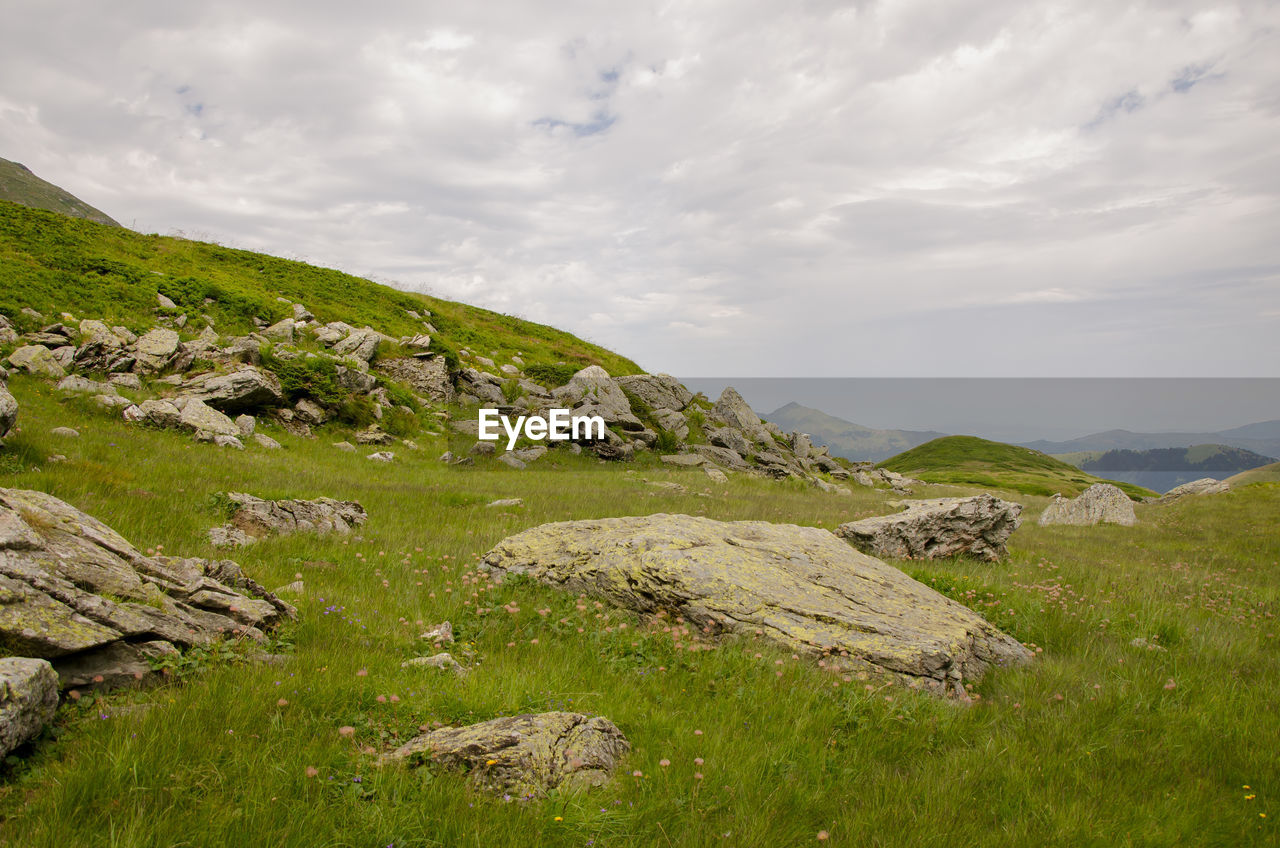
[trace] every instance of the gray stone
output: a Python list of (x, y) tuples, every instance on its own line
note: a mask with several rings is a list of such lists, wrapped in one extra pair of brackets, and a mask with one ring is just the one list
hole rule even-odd
[(752, 444), (740, 431), (732, 427), (721, 427), (710, 430), (707, 434), (708, 441), (713, 445), (728, 449), (744, 458), (754, 452)]
[(198, 433), (205, 433), (215, 436), (238, 436), (240, 431), (233, 421), (221, 412), (207, 405), (199, 398), (187, 398), (181, 409), (179, 416), (179, 426)]
[(654, 419), (661, 428), (672, 433), (681, 441), (687, 440), (690, 432), (688, 422), (682, 413), (667, 409), (662, 409), (654, 411)]
[(446, 360), (441, 356), (415, 356), (391, 359), (380, 359), (375, 367), (377, 371), (399, 382), (406, 384), (416, 393), (424, 396), (438, 403), (450, 403), (454, 397), (453, 385), (449, 375)]
[(9, 391), (5, 383), (0, 381), (0, 439), (4, 438), (11, 430), (16, 423), (18, 417), (19, 407), (16, 399)]
[(1177, 486), (1170, 490), (1157, 500), (1158, 503), (1167, 503), (1189, 495), (1199, 495), (1218, 494), (1228, 491), (1230, 487), (1227, 482), (1211, 478), (1203, 478)]
[[(367, 513), (358, 502), (321, 498), (313, 500), (266, 500), (246, 493), (230, 492), (224, 496), (231, 505), (233, 512), (225, 528), (233, 528), (254, 539), (303, 532), (322, 534), (346, 534), (367, 521)], [(224, 538), (232, 538), (233, 534), (219, 534)], [(238, 545), (244, 543), (241, 537), (236, 536)]]
[(0, 657), (0, 759), (20, 746), (36, 738), (54, 717), (58, 703), (58, 675), (47, 660), (23, 657)]
[(164, 328), (156, 328), (139, 337), (133, 346), (135, 361), (134, 370), (138, 373), (156, 373), (167, 367), (177, 352), (180, 344), (178, 332)]
[(142, 382), (138, 375), (131, 373), (116, 373), (109, 376), (109, 383), (117, 387), (136, 391), (142, 389)]
[(354, 445), (346, 441), (341, 441), (333, 444), (334, 447), (341, 451), (348, 452), (354, 452), (356, 449)]
[(382, 338), (380, 334), (370, 328), (354, 331), (333, 346), (334, 353), (349, 355), (366, 363), (370, 362), (377, 353)]
[(157, 293), (157, 300), (158, 306), (162, 309), (172, 310), (177, 308), (177, 304), (165, 295), (161, 293)]
[(481, 792), (523, 798), (540, 798), (554, 791), (567, 792), (605, 785), (631, 746), (620, 730), (608, 718), (565, 712), (550, 712), (504, 717), (460, 728), (444, 728), (423, 734), (383, 757), (388, 762), (406, 762), (411, 766), (428, 762), (466, 774), (470, 783)]
[(524, 505), (522, 498), (507, 498), (495, 500), (487, 504), (488, 507), (512, 507)]
[(1057, 494), (1040, 516), (1038, 522), (1041, 526), (1056, 524), (1079, 525), (1095, 525), (1101, 523), (1111, 523), (1130, 527), (1137, 522), (1133, 503), (1122, 490), (1111, 484), (1099, 483), (1091, 486), (1074, 499), (1068, 499)]
[(972, 611), (878, 560), (863, 554), (823, 529), (752, 521), (722, 522), (687, 515), (661, 515), (545, 524), (503, 540), (485, 556), (481, 567), (500, 574), (522, 574), (572, 593), (585, 593), (643, 614), (662, 612), (681, 616), (697, 628), (762, 635), (792, 651), (834, 658), (846, 668), (888, 674), (906, 683), (936, 692), (962, 692), (961, 680), (979, 678), (988, 666), (1026, 662), (1031, 653)]
[(481, 440), (472, 445), (468, 452), (470, 455), (485, 456), (493, 456), (497, 450), (494, 441)]
[(772, 444), (772, 438), (759, 417), (733, 387), (726, 387), (723, 391), (712, 410), (715, 417), (741, 432), (753, 441)]
[(935, 559), (962, 555), (993, 562), (1007, 555), (1006, 540), (1020, 524), (1021, 504), (1002, 500), (988, 494), (965, 498), (946, 498), (906, 501), (901, 504), (902, 510), (895, 514), (873, 517), (840, 525), (836, 532), (861, 550), (874, 556), (904, 559)]
[(707, 475), (713, 482), (720, 483), (726, 483), (728, 480), (727, 475), (720, 469), (709, 464), (704, 466), (704, 470)]
[(292, 343), (294, 339), (295, 324), (293, 318), (286, 318), (262, 330), (261, 333), (269, 339), (279, 342)]
[(262, 447), (271, 450), (276, 450), (281, 449), (282, 445), (274, 439), (262, 433), (255, 433), (253, 436), (254, 441)]
[(685, 467), (691, 467), (704, 465), (707, 461), (706, 458), (698, 454), (680, 454), (664, 455), (659, 457), (663, 463)]
[(252, 366), (244, 366), (233, 372), (221, 375), (214, 374), (204, 375), (185, 382), (182, 388), (183, 396), (197, 398), (209, 406), (224, 412), (240, 412), (283, 403), (285, 398), (279, 379), (272, 373)]
[(429, 628), (420, 635), (421, 639), (438, 643), (452, 643), (454, 639), (453, 629), (450, 621), (445, 621), (440, 624)]
[(256, 420), (253, 416), (247, 414), (243, 414), (235, 417), (234, 422), (242, 437), (249, 437), (255, 434)]
[(145, 401), (134, 407), (124, 409), (124, 419), (134, 423), (142, 423), (161, 428), (177, 428), (183, 425), (181, 413), (176, 406), (168, 401), (151, 399)]
[(304, 422), (313, 425), (319, 425), (328, 420), (329, 415), (326, 409), (310, 399), (302, 398), (294, 406), (295, 415)]
[(686, 408), (693, 398), (693, 394), (674, 377), (668, 374), (646, 375), (623, 376), (615, 379), (619, 385), (642, 400), (656, 412), (660, 410), (672, 410), (678, 412)]
[(615, 424), (629, 430), (641, 430), (644, 426), (632, 411), (629, 401), (619, 385), (611, 378), (606, 370), (596, 364), (578, 371), (566, 385), (553, 390), (552, 394), (558, 403), (573, 409), (577, 415), (588, 416), (598, 415), (608, 424)]
[(750, 467), (741, 455), (729, 449), (712, 445), (699, 444), (689, 446), (691, 450), (713, 462), (733, 470), (749, 470)]
[(393, 452), (381, 451), (368, 455), (367, 459), (378, 462), (385, 463), (389, 463), (393, 461), (395, 456)]
[(119, 348), (123, 346), (122, 340), (104, 323), (98, 320), (86, 319), (79, 323), (80, 340), (82, 344), (96, 344), (108, 348)]
[(54, 379), (61, 379), (67, 371), (48, 348), (38, 345), (28, 345), (19, 348), (9, 355), (7, 362), (13, 367), (34, 374)]
[(514, 457), (524, 463), (530, 463), (539, 459), (549, 451), (545, 445), (535, 445), (529, 447), (515, 450), (511, 452)]
[(244, 447), (238, 436), (215, 434), (212, 437), (212, 443), (219, 447), (228, 447), (243, 451)]
[(512, 452), (503, 451), (498, 457), (498, 462), (502, 463), (516, 470), (523, 470), (527, 467), (526, 463), (514, 456)]

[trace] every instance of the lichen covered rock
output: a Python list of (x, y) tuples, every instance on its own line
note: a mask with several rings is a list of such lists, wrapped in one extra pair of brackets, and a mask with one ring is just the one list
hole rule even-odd
[(1074, 499), (1068, 499), (1057, 494), (1038, 519), (1040, 525), (1060, 524), (1075, 525), (1093, 525), (1104, 523), (1132, 526), (1137, 522), (1133, 503), (1122, 490), (1111, 484), (1099, 483), (1091, 486)]
[(985, 494), (972, 497), (913, 500), (902, 502), (900, 512), (842, 524), (835, 532), (864, 552), (878, 557), (930, 559), (962, 555), (990, 561), (997, 560), (1007, 555), (1006, 540), (1020, 524), (1021, 505)]

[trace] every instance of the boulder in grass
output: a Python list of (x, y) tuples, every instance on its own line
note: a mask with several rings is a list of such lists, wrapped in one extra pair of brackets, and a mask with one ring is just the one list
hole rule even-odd
[(966, 498), (945, 498), (904, 501), (898, 513), (841, 524), (836, 532), (859, 549), (874, 556), (901, 559), (935, 559), (962, 555), (993, 562), (1007, 555), (1006, 540), (1020, 524), (1022, 505), (985, 494)]
[(1074, 499), (1068, 499), (1056, 494), (1053, 500), (1044, 510), (1038, 520), (1039, 525), (1063, 524), (1070, 525), (1096, 525), (1100, 523), (1107, 523), (1129, 526), (1136, 524), (1136, 517), (1132, 501), (1122, 490), (1111, 484), (1099, 483), (1091, 486)]
[(367, 513), (358, 502), (321, 498), (310, 500), (287, 499), (283, 500), (266, 500), (246, 493), (230, 492), (224, 495), (232, 510), (231, 519), (225, 527), (214, 529), (219, 543), (235, 545), (247, 544), (260, 538), (304, 532), (320, 534), (346, 534), (367, 521)]
[(53, 719), (58, 703), (58, 675), (47, 660), (23, 657), (0, 657), (0, 758), (7, 756), (10, 752), (38, 736), (46, 725)]

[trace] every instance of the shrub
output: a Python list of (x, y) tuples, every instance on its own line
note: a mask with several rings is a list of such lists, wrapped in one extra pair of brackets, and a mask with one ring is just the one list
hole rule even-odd
[(532, 364), (525, 367), (524, 372), (533, 381), (549, 389), (556, 388), (567, 384), (579, 369), (567, 364)]

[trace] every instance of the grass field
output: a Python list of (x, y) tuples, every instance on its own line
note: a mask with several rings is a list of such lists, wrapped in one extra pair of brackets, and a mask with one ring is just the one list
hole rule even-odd
[[(44, 383), (16, 375), (9, 384), (22, 406), (20, 429), (0, 452), (0, 486), (47, 490), (109, 523), (140, 547), (209, 557), (205, 530), (223, 519), (212, 495), (234, 489), (264, 496), (352, 498), (372, 516), (355, 538), (295, 537), (263, 542), (236, 555), (248, 574), (268, 586), (304, 579), (299, 620), (280, 635), (281, 666), (241, 662), (242, 649), (191, 655), (163, 685), (66, 702), (53, 729), (0, 776), (0, 845), (39, 846), (785, 846), (818, 843), (857, 846), (1275, 845), (1280, 789), (1280, 666), (1275, 615), (1280, 584), (1280, 485), (1264, 484), (1166, 505), (1137, 505), (1138, 527), (1036, 527), (1034, 518), (1046, 498), (1005, 491), (1028, 507), (1005, 563), (903, 562), (898, 566), (978, 610), (1038, 651), (1031, 666), (988, 674), (972, 708), (831, 673), (745, 637), (709, 644), (628, 614), (517, 580), (493, 588), (473, 570), (478, 556), (510, 533), (547, 521), (667, 511), (824, 526), (889, 511), (886, 493), (856, 487), (852, 498), (740, 475), (715, 486), (699, 471), (672, 470), (650, 461), (608, 466), (586, 457), (550, 455), (521, 473), (484, 462), (465, 471), (438, 464), (443, 436), (382, 466), (329, 447), (346, 433), (326, 430), (310, 441), (269, 430), (287, 449), (224, 451), (175, 434), (130, 427), (78, 400), (55, 400)], [(475, 795), (458, 774), (376, 767), (374, 755), (432, 725), (562, 707), (607, 715), (634, 745), (612, 786), (525, 804)], [(430, 650), (417, 639), (421, 626), (451, 619), (469, 675), (399, 667), (404, 659)], [(521, 508), (492, 509), (489, 500), (522, 496)], [(650, 481), (682, 482), (686, 493), (649, 486)], [(54, 426), (76, 427), (77, 439), (51, 436)], [(925, 496), (967, 490), (930, 485)]]

